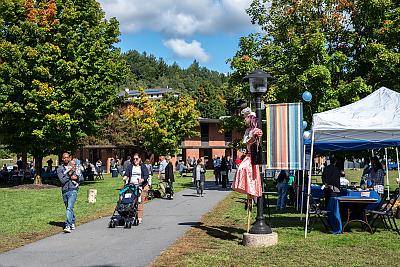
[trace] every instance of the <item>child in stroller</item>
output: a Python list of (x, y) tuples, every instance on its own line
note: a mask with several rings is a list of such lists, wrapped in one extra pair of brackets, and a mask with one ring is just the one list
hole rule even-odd
[(117, 226), (125, 226), (125, 228), (131, 228), (132, 225), (139, 225), (138, 216), (138, 206), (140, 199), (140, 187), (134, 184), (127, 184), (119, 191), (119, 199), (115, 209), (109, 223), (109, 228), (114, 228)]

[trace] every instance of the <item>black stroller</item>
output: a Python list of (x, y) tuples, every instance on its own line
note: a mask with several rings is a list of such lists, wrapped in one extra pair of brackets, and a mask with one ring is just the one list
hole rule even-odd
[(140, 195), (140, 188), (132, 184), (128, 184), (121, 189), (119, 193), (119, 199), (115, 209), (109, 223), (109, 228), (114, 228), (117, 226), (123, 226), (126, 228), (131, 228), (132, 225), (138, 225), (138, 202)]

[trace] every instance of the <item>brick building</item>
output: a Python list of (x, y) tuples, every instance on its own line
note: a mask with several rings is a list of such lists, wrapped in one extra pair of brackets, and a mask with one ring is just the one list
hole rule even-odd
[[(237, 139), (242, 139), (242, 133), (236, 132), (238, 131), (221, 133), (220, 130), (220, 119), (211, 119), (199, 118), (200, 125), (198, 129), (201, 136), (187, 139), (183, 142), (181, 147), (182, 151), (181, 155), (183, 160), (188, 157), (193, 158), (199, 159), (197, 158), (212, 159), (216, 155), (221, 157), (224, 156), (231, 156), (234, 160), (242, 154), (238, 151), (230, 147), (231, 142)], [(209, 168), (212, 161), (208, 161)]]

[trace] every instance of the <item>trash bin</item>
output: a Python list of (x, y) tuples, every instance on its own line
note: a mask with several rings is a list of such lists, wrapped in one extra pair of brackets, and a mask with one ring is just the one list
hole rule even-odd
[(118, 172), (117, 168), (112, 168), (111, 170), (112, 178), (114, 178), (118, 177)]

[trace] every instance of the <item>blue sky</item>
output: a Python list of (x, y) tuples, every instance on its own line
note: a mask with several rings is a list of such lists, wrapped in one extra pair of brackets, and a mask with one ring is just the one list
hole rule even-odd
[(227, 59), (232, 57), (238, 49), (239, 38), (257, 30), (255, 26), (250, 24), (250, 19), (245, 10), (250, 4), (252, 0), (146, 0), (99, 0), (107, 18), (115, 17), (120, 21), (121, 41), (118, 45), (123, 51), (132, 50), (144, 51), (157, 57), (162, 57), (169, 65), (176, 61), (181, 67), (186, 68), (195, 60), (199, 61), (200, 65), (224, 73), (231, 72), (230, 67), (225, 63)]

